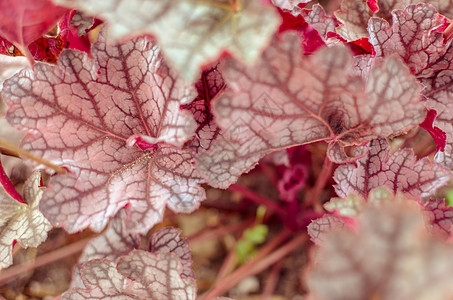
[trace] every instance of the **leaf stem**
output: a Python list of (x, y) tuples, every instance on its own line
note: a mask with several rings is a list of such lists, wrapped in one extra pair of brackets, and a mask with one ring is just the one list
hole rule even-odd
[(62, 174), (67, 172), (68, 171), (64, 168), (56, 165), (38, 156), (37, 156), (30, 152), (20, 148), (17, 146), (1, 138), (0, 139), (0, 148), (3, 148), (14, 153), (17, 153), (18, 156), (28, 158), (36, 162), (46, 166), (56, 171), (54, 172), (60, 173)]
[(330, 178), (332, 174), (333, 164), (326, 154), (324, 161), (321, 171), (313, 189), (311, 191), (310, 196), (305, 203), (305, 206), (313, 206), (315, 211), (320, 212), (323, 210), (321, 204), (319, 200), (319, 196)]
[(9, 178), (6, 174), (2, 165), (1, 160), (0, 161), (0, 183), (3, 187), (6, 192), (7, 193), (14, 199), (21, 203), (27, 204), (26, 203), (26, 202), (18, 192)]
[(240, 185), (234, 184), (232, 184), (229, 188), (230, 190), (238, 192), (248, 199), (258, 204), (259, 205), (263, 205), (267, 207), (270, 211), (275, 211), (278, 215), (282, 216), (286, 216), (286, 211), (274, 201), (270, 199), (264, 197), (245, 187)]
[(308, 240), (306, 233), (301, 233), (277, 250), (270, 254), (269, 253), (279, 245), (277, 244), (270, 248), (266, 246), (259, 252), (257, 256), (239, 268), (223, 280), (221, 285), (217, 286), (202, 297), (202, 300), (212, 299), (218, 295), (222, 294), (236, 285), (245, 278), (258, 273), (264, 270), (270, 266), (283, 259), (287, 255), (303, 244)]
[(250, 226), (254, 222), (254, 218), (250, 218), (246, 220), (238, 223), (231, 224), (207, 231), (203, 229), (186, 238), (191, 245), (205, 241), (215, 239), (217, 238), (238, 230), (242, 230)]

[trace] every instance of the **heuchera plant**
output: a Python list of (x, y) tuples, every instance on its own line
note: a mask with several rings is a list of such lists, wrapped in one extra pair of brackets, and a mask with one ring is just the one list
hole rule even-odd
[[(267, 277), (260, 292), (264, 300), (276, 292), (285, 257), (297, 257), (308, 262), (289, 271), (301, 275), (299, 293), (310, 299), (442, 299), (453, 298), (453, 245), (453, 212), (451, 194), (453, 159), (453, 1), (365, 0), (331, 1), (326, 8), (309, 0), (102, 0), (0, 0), (0, 91), (5, 107), (1, 109), (0, 150), (3, 155), (0, 167), (0, 269), (11, 266), (18, 248), (38, 247), (56, 227), (64, 229), (68, 235), (91, 230), (90, 239), (74, 251), (83, 251), (72, 269), (72, 281), (58, 299), (211, 299), (225, 294), (244, 279), (262, 272)], [(228, 190), (240, 195), (243, 202), (232, 209), (238, 217), (253, 213), (238, 225), (219, 227), (211, 236), (233, 235), (235, 240), (214, 281), (197, 289), (197, 270), (192, 264), (190, 243), (206, 231), (183, 238), (179, 229), (160, 225), (179, 214), (195, 213), (215, 193), (228, 197)], [(14, 266), (0, 274), (0, 283), (8, 282), (18, 274)], [(252, 183), (260, 178), (262, 187)], [(222, 212), (222, 203), (214, 205)]]

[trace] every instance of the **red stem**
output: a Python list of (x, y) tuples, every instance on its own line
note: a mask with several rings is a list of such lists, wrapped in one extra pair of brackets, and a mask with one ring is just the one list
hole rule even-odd
[(300, 234), (284, 245), (277, 250), (270, 254), (266, 253), (266, 255), (260, 255), (251, 260), (238, 269), (223, 280), (222, 284), (217, 286), (202, 297), (202, 300), (207, 300), (212, 299), (218, 295), (222, 294), (236, 285), (242, 280), (247, 277), (258, 273), (264, 270), (270, 266), (283, 259), (287, 255), (293, 251), (307, 241), (308, 239), (307, 235), (304, 233)]
[(28, 204), (23, 199), (14, 186), (7, 175), (6, 174), (2, 165), (1, 160), (0, 161), (0, 183), (3, 187), (6, 192), (14, 199), (21, 203), (23, 203)]
[(230, 190), (237, 191), (250, 200), (258, 204), (258, 205), (262, 205), (266, 206), (269, 210), (274, 211), (279, 215), (281, 216), (285, 216), (286, 214), (285, 210), (272, 200), (264, 197), (245, 187), (236, 184), (232, 184), (229, 188)]
[(322, 211), (322, 207), (319, 198), (320, 195), (325, 186), (331, 177), (332, 174), (333, 164), (330, 160), (326, 154), (325, 158), (321, 172), (319, 175), (318, 179), (316, 181), (315, 185), (310, 194), (310, 196), (306, 202), (305, 201), (305, 206), (313, 206), (315, 211), (319, 211), (318, 212)]
[(274, 291), (277, 285), (281, 269), (283, 262), (283, 260), (279, 260), (276, 264), (272, 266), (270, 273), (267, 279), (265, 284), (263, 294), (262, 292), (261, 299), (264, 300), (269, 300)]

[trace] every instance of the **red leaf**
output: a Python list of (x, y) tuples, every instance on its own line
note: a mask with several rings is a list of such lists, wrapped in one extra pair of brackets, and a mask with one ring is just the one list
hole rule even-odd
[(0, 18), (2, 21), (0, 27), (0, 34), (20, 48), (21, 52), (25, 54), (29, 59), (33, 59), (27, 55), (28, 50), (27, 47), (30, 43), (39, 38), (58, 22), (57, 21), (69, 10), (59, 6), (54, 6), (50, 0), (19, 0), (15, 1), (1, 0), (0, 3)]
[(436, 143), (437, 147), (437, 151), (441, 151), (442, 152), (445, 150), (446, 142), (447, 137), (445, 132), (440, 129), (439, 127), (435, 126), (433, 126), (433, 123), (438, 113), (434, 110), (429, 110), (425, 119), (420, 125), (420, 127), (421, 127), (428, 131), (431, 135)]
[[(61, 54), (58, 67), (37, 62), (34, 73), (27, 69), (5, 82), (3, 98), (9, 106), (8, 120), (18, 128), (29, 133), (23, 141), (24, 147), (49, 160), (67, 167), (72, 173), (52, 177), (41, 206), (52, 223), (74, 233), (87, 227), (97, 231), (102, 230), (110, 218), (121, 208), (127, 205), (127, 228), (134, 233), (144, 233), (161, 219), (166, 204), (175, 212), (189, 212), (196, 209), (205, 196), (204, 190), (198, 185), (202, 180), (192, 166), (192, 156), (191, 151), (177, 148), (191, 137), (195, 128), (195, 124), (189, 112), (179, 110), (180, 105), (189, 103), (195, 96), (195, 90), (179, 78), (165, 64), (157, 47), (148, 38), (142, 38), (118, 45), (107, 46), (100, 36), (100, 41), (93, 46), (91, 59), (84, 53), (67, 50)], [(151, 150), (143, 150), (133, 146), (138, 137), (155, 145)]]

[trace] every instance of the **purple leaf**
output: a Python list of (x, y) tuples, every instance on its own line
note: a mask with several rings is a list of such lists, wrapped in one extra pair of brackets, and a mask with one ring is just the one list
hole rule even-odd
[(273, 41), (272, 45), (264, 54), (260, 63), (253, 67), (246, 67), (232, 60), (227, 61), (222, 73), (228, 83), (224, 93), (214, 101), (213, 108), (216, 121), (223, 132), (223, 137), (212, 144), (211, 149), (198, 157), (196, 167), (206, 176), (208, 183), (216, 187), (225, 188), (236, 180), (239, 175), (251, 169), (261, 157), (271, 152), (297, 145), (327, 140), (332, 145), (339, 143), (340, 147), (361, 144), (373, 138), (398, 135), (418, 125), (424, 119), (425, 109), (420, 100), (418, 83), (399, 59), (392, 57), (379, 64), (375, 64), (365, 83), (360, 76), (350, 75), (352, 67), (352, 54), (344, 47), (336, 47), (321, 49), (310, 57), (303, 57), (300, 53), (300, 41), (294, 34), (288, 33)]
[(355, 194), (366, 198), (371, 190), (377, 187), (384, 186), (390, 189), (395, 193), (399, 191), (409, 194), (416, 198), (423, 197), (427, 197), (434, 194), (436, 190), (450, 180), (453, 176), (450, 170), (437, 163), (430, 162), (427, 157), (417, 161), (413, 151), (408, 149), (399, 150), (390, 155), (390, 147), (385, 139), (378, 139), (370, 142), (368, 154), (353, 164), (341, 165), (335, 170), (334, 179), (337, 183), (335, 190), (340, 197), (345, 197), (350, 194)]
[[(192, 166), (192, 155), (190, 151), (176, 148), (191, 138), (196, 125), (190, 112), (179, 109), (181, 104), (188, 104), (195, 96), (195, 90), (187, 85), (168, 68), (162, 58), (159, 50), (148, 38), (141, 38), (118, 45), (107, 46), (100, 36), (101, 41), (93, 45), (91, 60), (85, 53), (67, 50), (61, 54), (58, 66), (36, 63), (34, 72), (27, 69), (4, 83), (3, 98), (10, 107), (7, 117), (10, 123), (20, 129), (29, 133), (23, 141), (23, 146), (46, 159), (67, 167), (71, 173), (52, 177), (40, 207), (52, 223), (74, 233), (87, 227), (100, 232), (121, 207), (127, 206), (127, 228), (133, 233), (144, 233), (161, 219), (166, 204), (176, 212), (192, 212), (205, 197), (204, 191), (198, 184), (203, 181)], [(150, 148), (143, 150), (133, 144), (143, 139)]]

